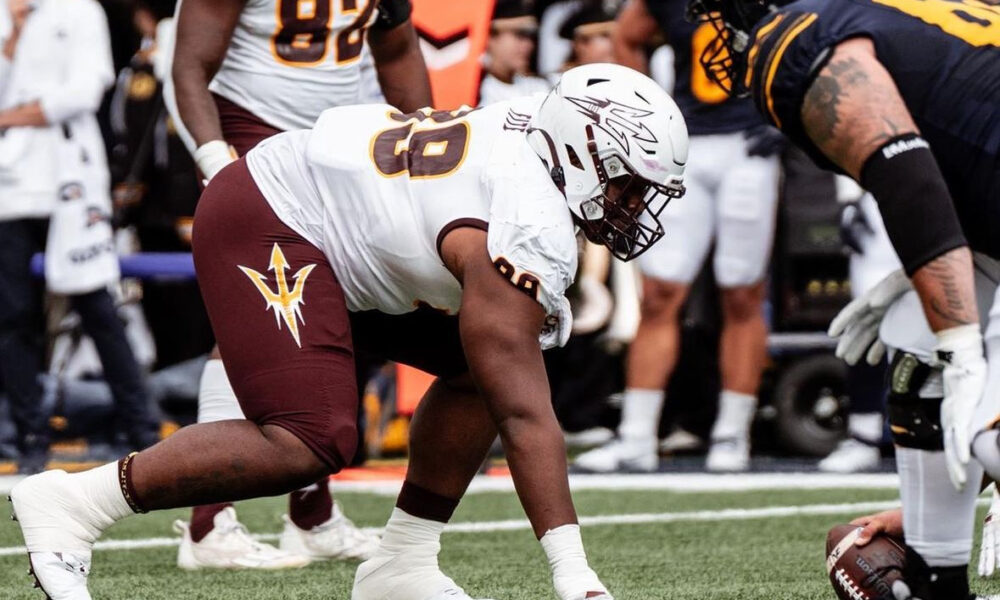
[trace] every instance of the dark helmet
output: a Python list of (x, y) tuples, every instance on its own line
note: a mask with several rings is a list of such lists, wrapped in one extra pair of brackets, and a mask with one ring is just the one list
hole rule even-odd
[(731, 95), (743, 96), (748, 93), (745, 79), (747, 64), (746, 58), (750, 43), (750, 35), (755, 25), (762, 19), (788, 1), (778, 0), (689, 0), (687, 7), (687, 19), (693, 22), (708, 22), (716, 29), (716, 37), (707, 44), (699, 59), (708, 76)]

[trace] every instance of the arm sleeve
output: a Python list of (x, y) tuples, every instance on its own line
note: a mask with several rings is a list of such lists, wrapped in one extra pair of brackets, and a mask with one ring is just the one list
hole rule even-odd
[(106, 89), (115, 82), (107, 20), (100, 6), (92, 0), (83, 0), (76, 5), (78, 9), (74, 15), (74, 27), (70, 30), (71, 42), (66, 71), (68, 79), (57, 89), (51, 90), (40, 99), (42, 109), (49, 123), (62, 123), (82, 113), (97, 112)]

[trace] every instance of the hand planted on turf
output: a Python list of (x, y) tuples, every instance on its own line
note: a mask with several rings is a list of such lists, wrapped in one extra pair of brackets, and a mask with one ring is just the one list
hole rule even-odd
[(560, 600), (614, 600), (593, 570), (588, 567), (571, 573), (563, 572), (553, 572), (553, 583), (557, 594)]
[(983, 352), (982, 338), (978, 324), (969, 324), (937, 332), (938, 343), (934, 353), (943, 369), (944, 398), (941, 405), (941, 425), (943, 432), (945, 457), (950, 479), (957, 490), (963, 489), (967, 479), (967, 468), (971, 455), (972, 424), (976, 408), (983, 394), (986, 380), (987, 367)]
[(864, 531), (855, 539), (855, 545), (860, 546), (866, 545), (877, 535), (882, 534), (901, 539), (903, 535), (903, 528), (902, 509), (899, 508), (857, 518), (851, 521), (850, 525), (862, 526)]
[(855, 366), (864, 355), (869, 364), (877, 365), (885, 354), (885, 347), (879, 339), (879, 327), (886, 312), (895, 300), (908, 291), (913, 289), (910, 281), (902, 270), (897, 270), (889, 275), (867, 292), (844, 307), (833, 320), (828, 330), (828, 336), (839, 339), (835, 354), (849, 364)]
[(984, 520), (978, 571), (980, 577), (991, 577), (996, 570), (998, 556), (1000, 556), (1000, 493), (994, 485), (993, 494), (993, 500)]

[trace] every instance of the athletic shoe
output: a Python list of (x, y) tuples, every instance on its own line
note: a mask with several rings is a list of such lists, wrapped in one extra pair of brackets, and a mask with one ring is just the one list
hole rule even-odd
[(61, 470), (48, 472), (27, 478), (13, 488), (9, 498), (12, 504), (14, 519), (19, 522), (28, 552), (31, 574), (35, 579), (35, 586), (41, 588), (50, 600), (90, 600), (87, 583), (91, 562), (91, 548), (103, 529), (111, 523), (100, 523), (100, 517), (88, 508), (89, 504), (80, 490), (66, 482), (67, 473)]
[(351, 559), (366, 560), (373, 557), (379, 545), (379, 537), (365, 532), (358, 528), (350, 519), (345, 516), (339, 504), (334, 502), (332, 517), (326, 522), (309, 530), (304, 530), (295, 525), (287, 515), (282, 515), (285, 525), (280, 540), (279, 548), (288, 553), (306, 556), (312, 559)]
[(473, 600), (464, 590), (442, 572), (438, 565), (436, 555), (414, 555), (414, 553), (396, 554), (381, 550), (373, 557), (359, 565), (356, 573), (351, 600)]
[(605, 444), (611, 441), (614, 437), (614, 431), (605, 427), (595, 427), (577, 432), (564, 432), (564, 440), (567, 446), (573, 448), (591, 448)]
[(672, 454), (697, 451), (702, 449), (704, 445), (704, 441), (699, 437), (681, 428), (676, 428), (665, 438), (659, 442), (659, 452), (666, 454)]
[(832, 473), (854, 473), (873, 469), (879, 466), (881, 459), (881, 454), (879, 448), (865, 443), (853, 438), (848, 438), (841, 441), (832, 453), (819, 462), (817, 466), (820, 471)]
[(252, 538), (244, 525), (237, 520), (235, 510), (230, 506), (217, 513), (213, 519), (214, 527), (200, 542), (192, 541), (188, 522), (178, 520), (173, 523), (174, 530), (182, 535), (178, 553), (177, 564), (180, 569), (195, 570), (206, 568), (227, 569), (251, 569), (272, 570), (304, 567), (310, 562), (309, 558), (302, 555), (286, 552)]
[(706, 470), (714, 472), (742, 472), (748, 470), (750, 453), (749, 441), (745, 438), (726, 438), (712, 441), (706, 460)]
[(656, 449), (657, 439), (653, 438), (648, 442), (637, 443), (632, 441), (615, 440), (580, 455), (573, 462), (573, 466), (586, 471), (597, 473), (622, 472), (651, 472), (657, 470), (659, 463), (659, 459)]

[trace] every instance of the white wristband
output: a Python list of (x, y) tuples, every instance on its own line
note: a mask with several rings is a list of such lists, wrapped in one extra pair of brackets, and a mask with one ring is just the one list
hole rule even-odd
[(937, 342), (935, 349), (939, 359), (946, 363), (959, 364), (964, 360), (971, 358), (983, 358), (983, 341), (979, 323), (949, 328), (936, 332)]
[(233, 148), (224, 141), (220, 140), (213, 140), (198, 147), (194, 153), (193, 157), (199, 169), (207, 180), (211, 180), (214, 176), (226, 166), (238, 158)]

